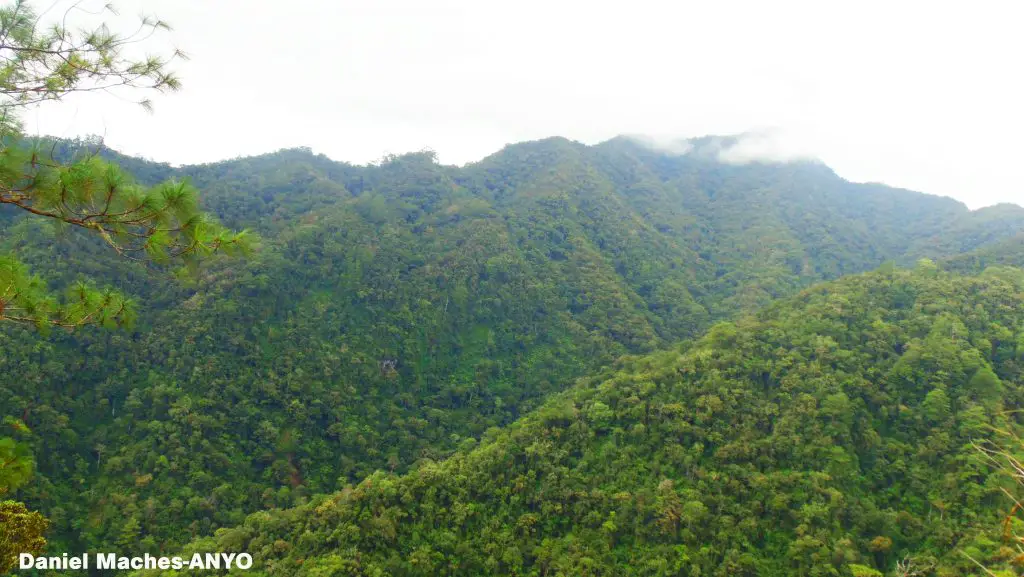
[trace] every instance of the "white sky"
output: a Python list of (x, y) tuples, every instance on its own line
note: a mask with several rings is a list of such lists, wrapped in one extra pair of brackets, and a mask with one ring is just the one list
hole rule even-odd
[[(1024, 204), (1024, 178), (1020, 173), (1024, 119), (1023, 33), (1024, 3), (973, 1), (674, 1), (440, 0), (114, 0), (125, 32), (139, 12), (153, 13), (175, 26), (156, 46), (183, 48), (193, 58), (177, 67), (186, 85), (180, 93), (157, 97), (153, 116), (109, 95), (88, 95), (26, 115), (28, 129), (55, 135), (104, 134), (108, 144), (125, 152), (175, 164), (205, 162), (305, 145), (334, 159), (363, 163), (391, 153), (433, 148), (443, 162), (459, 164), (480, 159), (508, 143), (557, 135), (593, 144), (621, 133), (693, 136), (778, 127), (784, 136), (776, 146), (816, 155), (849, 180), (878, 182), (956, 197), (974, 208), (1001, 202)], [(41, 10), (52, 0), (35, 0)]]

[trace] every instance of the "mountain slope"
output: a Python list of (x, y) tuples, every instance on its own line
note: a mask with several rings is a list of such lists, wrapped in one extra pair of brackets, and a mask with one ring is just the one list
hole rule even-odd
[(405, 476), (377, 472), (358, 484), (295, 509), (254, 513), (240, 526), (192, 544), (186, 551), (248, 551), (258, 557), (254, 575), (881, 575), (907, 556), (936, 575), (965, 575), (976, 569), (957, 549), (987, 563), (1000, 561), (997, 525), (1011, 504), (1000, 491), (1013, 482), (990, 468), (972, 443), (1002, 439), (994, 430), (1020, 432), (1024, 328), (1024, 270), (996, 268), (979, 277), (953, 277), (926, 263), (913, 272), (871, 273), (812, 288), (753, 317), (715, 327), (706, 337), (673, 351), (623, 359), (602, 374), (583, 380), (513, 425), (443, 462), (423, 461)]
[[(646, 353), (703, 333), (714, 321), (745, 313), (817, 281), (927, 254), (942, 256), (995, 241), (1024, 222), (1009, 206), (974, 214), (956, 201), (878, 186), (850, 184), (816, 163), (728, 165), (701, 155), (668, 156), (620, 139), (590, 148), (561, 138), (512, 145), (482, 161), (462, 168), (440, 166), (429, 152), (392, 157), (372, 166), (349, 166), (300, 149), (200, 166), (176, 168), (104, 152), (149, 182), (169, 177), (190, 177), (204, 192), (203, 202), (233, 228), (252, 227), (264, 238), (262, 251), (249, 262), (211, 261), (196, 278), (177, 278), (167, 271), (113, 259), (100, 244), (63, 243), (43, 222), (13, 218), (0, 223), (0, 250), (12, 250), (58, 288), (85, 274), (139, 297), (141, 322), (135, 331), (57, 333), (46, 339), (23, 329), (0, 330), (0, 415), (24, 420), (38, 464), (37, 480), (18, 495), (53, 519), (52, 542), (76, 550), (122, 544), (125, 550), (171, 548), (266, 507), (288, 507), (381, 470), (401, 472), (421, 458), (440, 459), (496, 427), (509, 424), (573, 381), (628, 353)], [(1002, 223), (988, 236), (976, 232), (995, 220)], [(943, 230), (964, 231), (933, 244)]]
[(972, 251), (963, 253), (942, 260), (942, 266), (947, 270), (964, 273), (977, 273), (990, 266), (1003, 266), (1024, 267), (1024, 234), (1019, 234), (1013, 237), (987, 245)]

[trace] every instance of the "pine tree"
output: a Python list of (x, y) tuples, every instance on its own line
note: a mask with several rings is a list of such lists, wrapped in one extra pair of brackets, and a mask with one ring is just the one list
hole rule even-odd
[[(33, 104), (62, 99), (73, 93), (128, 88), (162, 92), (180, 89), (180, 80), (168, 67), (186, 55), (176, 50), (166, 57), (152, 56), (139, 60), (128, 57), (125, 49), (159, 30), (170, 30), (165, 21), (143, 16), (138, 32), (128, 37), (117, 34), (103, 25), (91, 30), (74, 31), (62, 24), (43, 28), (40, 17), (24, 0), (18, 0), (0, 11), (0, 203), (49, 220), (62, 227), (87, 231), (104, 240), (118, 256), (134, 259), (148, 258), (161, 264), (176, 261), (190, 264), (211, 253), (244, 251), (251, 245), (249, 233), (227, 230), (199, 208), (198, 191), (186, 182), (170, 181), (150, 188), (137, 185), (123, 170), (92, 153), (81, 155), (69, 162), (58, 161), (45, 140), (23, 138), (18, 115)], [(31, 275), (13, 255), (0, 257), (0, 320), (32, 323), (39, 327), (128, 324), (134, 319), (130, 301), (111, 291), (99, 290), (88, 283), (77, 284), (62, 300), (48, 293), (42, 280)], [(149, 110), (153, 104), (147, 98), (138, 102)]]
[[(93, 153), (81, 154), (69, 161), (58, 160), (53, 152), (56, 142), (23, 138), (19, 115), (29, 107), (47, 101), (58, 101), (76, 92), (108, 91), (122, 87), (162, 92), (179, 90), (180, 81), (168, 66), (186, 56), (176, 49), (167, 57), (153, 56), (133, 60), (124, 49), (170, 26), (161, 20), (143, 16), (138, 30), (131, 36), (122, 36), (103, 25), (90, 30), (72, 30), (64, 24), (71, 12), (80, 9), (76, 2), (55, 25), (43, 26), (41, 14), (21, 0), (0, 9), (0, 203), (54, 222), (58, 226), (86, 231), (103, 240), (120, 258), (149, 259), (157, 263), (182, 262), (191, 266), (200, 258), (218, 252), (240, 252), (250, 248), (249, 233), (228, 230), (199, 208), (198, 191), (186, 182), (171, 181), (152, 187), (139, 186), (127, 173)], [(31, 274), (15, 255), (0, 255), (0, 321), (32, 324), (44, 331), (53, 326), (72, 328), (84, 325), (116, 326), (130, 324), (135, 317), (131, 301), (113, 290), (99, 289), (87, 282), (76, 283), (62, 299), (50, 293), (42, 279)], [(46, 544), (43, 534), (49, 521), (12, 500), (0, 503), (0, 572), (7, 571), (19, 551), (40, 551)], [(28, 481), (34, 464), (22, 444), (9, 437), (0, 437), (0, 498)], [(138, 103), (149, 110), (153, 104), (145, 97)], [(125, 527), (126, 539), (133, 528)]]

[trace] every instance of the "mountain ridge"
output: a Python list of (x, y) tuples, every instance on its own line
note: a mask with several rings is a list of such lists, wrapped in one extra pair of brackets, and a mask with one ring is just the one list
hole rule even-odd
[[(248, 262), (213, 259), (194, 276), (177, 277), (162, 269), (104, 258), (102, 243), (68, 243), (37, 219), (0, 219), (0, 251), (11, 251), (59, 290), (86, 275), (139, 298), (140, 325), (132, 331), (55, 334), (45, 339), (19, 328), (0, 330), (0, 368), (8, 378), (0, 386), (0, 406), (32, 430), (26, 439), (38, 457), (37, 480), (18, 495), (54, 520), (53, 543), (83, 549), (119, 544), (140, 550), (166, 549), (239, 522), (255, 509), (294, 506), (384, 469), (400, 473), (424, 457), (439, 460), (534, 409), (548, 397), (623, 355), (649, 353), (701, 335), (717, 322), (745, 315), (821, 281), (877, 268), (892, 259), (906, 266), (924, 257), (938, 260), (994, 247), (1019, 233), (1024, 221), (1016, 211), (993, 210), (976, 216), (956, 201), (849, 183), (817, 165), (737, 165), (551, 139), (511, 146), (467, 168), (440, 165), (431, 151), (389, 157), (376, 165), (352, 166), (300, 149), (178, 170), (137, 159), (114, 158), (143, 182), (188, 176), (203, 192), (203, 205), (232, 228), (250, 228), (263, 238), (263, 248)], [(73, 142), (59, 152), (75, 155)]]
[[(170, 171), (185, 171), (249, 160), (256, 160), (279, 154), (306, 156), (344, 166), (356, 168), (363, 168), (377, 165), (381, 160), (361, 164), (330, 157), (307, 146), (294, 146), (252, 155), (240, 156), (205, 162), (172, 164), (164, 161), (154, 160), (122, 153), (115, 148), (93, 144), (93, 148), (115, 160), (133, 162), (141, 161), (146, 163), (164, 167)], [(675, 153), (653, 144), (644, 144), (644, 140), (651, 137), (635, 134), (621, 134), (593, 144), (588, 144), (562, 136), (552, 136), (506, 144), (500, 149), (486, 155), (480, 159), (461, 164), (442, 164), (446, 167), (462, 169), (481, 163), (501, 154), (506, 149), (527, 145), (560, 142), (583, 148), (606, 148), (626, 144), (650, 153), (673, 157), (684, 156), (686, 153)], [(869, 187), (879, 187), (903, 193), (912, 193), (953, 200), (971, 212), (997, 207), (1014, 206), (1020, 208), (1019, 203), (1001, 202), (988, 206), (971, 209), (964, 203), (954, 197), (900, 187), (877, 181), (852, 181), (839, 176), (827, 163), (817, 159), (796, 159), (764, 162), (767, 164), (800, 164), (817, 167), (849, 183)], [(747, 133), (739, 133), (732, 135), (709, 135), (677, 138), (676, 142), (705, 141), (736, 141)], [(424, 150), (384, 155), (383, 158), (413, 155), (432, 150), (428, 147)], [(41, 137), (48, 140), (53, 137)]]

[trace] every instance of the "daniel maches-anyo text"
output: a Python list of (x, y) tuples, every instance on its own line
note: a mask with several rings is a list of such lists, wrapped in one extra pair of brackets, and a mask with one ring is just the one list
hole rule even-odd
[(86, 570), (92, 568), (114, 570), (140, 570), (144, 569), (179, 570), (183, 569), (200, 570), (237, 568), (243, 570), (251, 568), (253, 561), (249, 553), (196, 553), (189, 557), (154, 556), (147, 554), (143, 556), (131, 557), (121, 556), (114, 553), (105, 553), (53, 556), (36, 556), (23, 552), (19, 557), (18, 569), (57, 570)]

